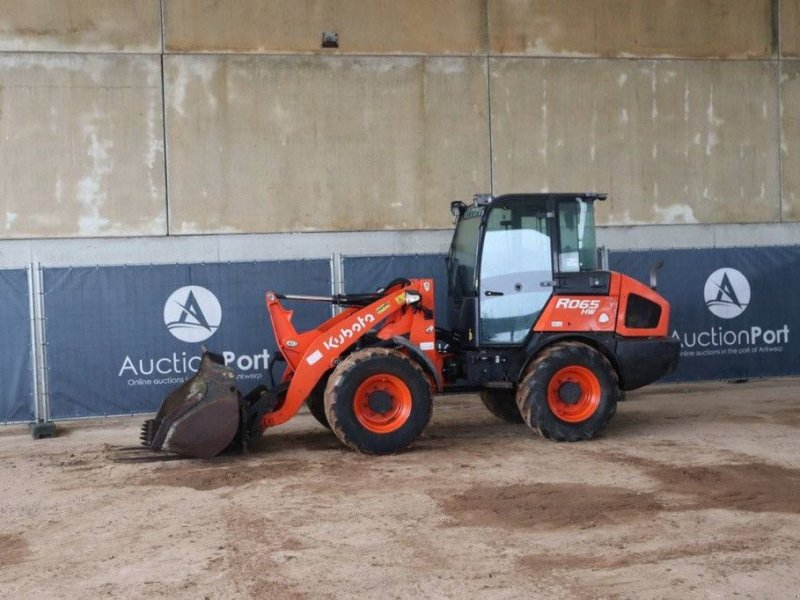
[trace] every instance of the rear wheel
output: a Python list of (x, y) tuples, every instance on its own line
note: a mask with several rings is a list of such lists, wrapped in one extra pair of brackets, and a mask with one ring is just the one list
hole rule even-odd
[(389, 454), (404, 449), (419, 437), (430, 419), (432, 407), (429, 383), (420, 366), (414, 361), (396, 350), (384, 348), (367, 348), (353, 353), (340, 363), (329, 378), (324, 397), (325, 413), (332, 429), (339, 439), (349, 447), (367, 454)]
[(492, 414), (502, 420), (511, 423), (522, 423), (523, 419), (516, 403), (515, 390), (497, 389), (485, 389), (480, 392), (480, 397), (483, 403)]
[(547, 349), (529, 366), (519, 386), (516, 399), (519, 410), (525, 422), (545, 437), (558, 441), (578, 441), (592, 438), (605, 428), (616, 411), (617, 403), (621, 396), (617, 374), (607, 359), (598, 351), (584, 344), (576, 342), (562, 342)]
[(309, 395), (306, 401), (307, 407), (314, 418), (322, 425), (328, 429), (331, 428), (326, 416), (324, 406), (324, 394), (327, 382), (327, 378), (322, 378)]

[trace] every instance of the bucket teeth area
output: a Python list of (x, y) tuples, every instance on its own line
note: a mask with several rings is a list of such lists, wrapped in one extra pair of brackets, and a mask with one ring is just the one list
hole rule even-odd
[(150, 448), (156, 430), (155, 423), (155, 419), (148, 419), (142, 424), (141, 429), (140, 438), (142, 446)]

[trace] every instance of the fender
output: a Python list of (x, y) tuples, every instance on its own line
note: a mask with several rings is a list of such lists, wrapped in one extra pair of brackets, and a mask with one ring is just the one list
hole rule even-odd
[(412, 355), (421, 365), (426, 370), (433, 376), (436, 385), (437, 391), (442, 392), (444, 388), (443, 378), (441, 374), (435, 367), (433, 363), (418, 346), (415, 345), (406, 338), (399, 336), (395, 336), (391, 340), (409, 351)]
[(583, 335), (579, 332), (567, 332), (559, 334), (541, 333), (533, 336), (522, 352), (522, 357), (516, 377), (516, 381), (521, 381), (527, 367), (543, 349), (556, 343), (564, 341), (572, 341), (581, 343), (599, 350), (609, 361), (619, 377), (621, 386), (623, 382), (623, 375), (621, 367), (616, 357), (616, 335), (612, 333), (594, 333), (590, 335)]

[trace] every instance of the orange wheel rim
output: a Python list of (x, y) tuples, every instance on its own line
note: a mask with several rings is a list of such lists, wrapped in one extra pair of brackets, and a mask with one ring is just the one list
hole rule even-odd
[(588, 368), (581, 366), (573, 365), (561, 369), (550, 380), (547, 390), (547, 399), (549, 407), (556, 417), (563, 421), (570, 423), (580, 423), (591, 417), (596, 411), (600, 403), (601, 395), (601, 385), (596, 375)]
[(354, 396), (354, 412), (357, 420), (364, 428), (373, 433), (384, 434), (390, 433), (400, 428), (407, 422), (412, 410), (412, 398), (411, 391), (403, 380), (393, 375), (387, 374), (377, 374), (369, 377), (359, 385)]

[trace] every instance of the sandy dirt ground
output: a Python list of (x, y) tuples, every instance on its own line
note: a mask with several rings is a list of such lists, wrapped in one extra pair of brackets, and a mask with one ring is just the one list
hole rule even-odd
[(507, 425), (490, 415), (475, 396), (439, 398), (425, 435), (406, 453), (377, 459), (349, 452), (305, 411), (287, 425), (271, 431), (251, 454), (207, 460), (156, 460), (125, 448), (136, 445), (140, 418), (62, 424), (57, 439), (32, 441), (23, 427), (0, 428), (0, 596), (7, 598), (510, 598), (535, 597), (594, 598), (799, 598), (800, 582), (800, 379), (653, 387), (629, 395), (602, 438), (578, 444), (557, 444), (538, 437), (523, 425)]

